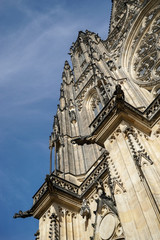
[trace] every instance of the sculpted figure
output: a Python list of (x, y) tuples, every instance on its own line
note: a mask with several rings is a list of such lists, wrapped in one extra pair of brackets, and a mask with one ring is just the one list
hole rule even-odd
[(121, 86), (122, 85), (118, 84), (116, 85), (116, 89), (113, 94), (116, 98), (116, 100), (124, 100), (125, 96), (124, 98), (124, 93), (122, 89), (121, 90)]
[(80, 215), (84, 218), (85, 217), (88, 219), (90, 216), (90, 209), (87, 203), (86, 199), (83, 199), (82, 206), (80, 211)]

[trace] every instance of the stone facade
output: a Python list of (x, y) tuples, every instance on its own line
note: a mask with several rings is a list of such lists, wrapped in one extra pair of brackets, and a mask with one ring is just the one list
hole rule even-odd
[[(73, 69), (66, 60), (64, 67), (60, 92), (60, 100), (54, 120), (49, 143), (50, 153), (50, 175), (47, 175), (44, 183), (34, 196), (32, 208), (25, 212), (20, 212), (14, 217), (23, 217), (32, 216), (39, 219), (39, 229), (35, 235), (37, 240), (59, 239), (64, 240), (116, 240), (120, 239), (137, 240), (160, 240), (160, 142), (159, 138), (160, 132), (160, 8), (160, 0), (113, 0), (109, 34), (105, 42), (96, 34), (87, 30), (79, 33), (76, 42), (70, 47), (70, 53)], [(51, 156), (54, 147), (54, 157)], [(52, 167), (52, 160), (55, 165)]]

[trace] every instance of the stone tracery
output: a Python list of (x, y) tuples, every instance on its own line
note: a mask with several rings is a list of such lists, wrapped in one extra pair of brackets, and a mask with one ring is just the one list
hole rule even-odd
[(159, 25), (160, 21), (159, 8), (157, 8), (152, 10), (144, 16), (140, 26), (136, 34), (136, 35), (132, 41), (132, 52), (129, 63), (132, 64), (131, 74), (135, 82), (142, 86), (146, 87), (149, 89), (154, 85), (156, 85), (160, 79), (160, 61), (159, 46), (160, 30)]
[[(160, 21), (160, 16), (158, 16), (153, 22), (151, 26), (150, 25), (150, 30), (144, 35), (139, 45), (139, 47), (137, 51), (136, 52), (137, 58), (134, 64), (134, 69), (136, 73), (138, 80), (144, 82), (153, 82), (158, 79), (159, 79), (160, 75), (160, 59), (157, 50), (159, 47), (158, 40), (160, 36), (160, 29), (157, 24), (158, 21)], [(152, 72), (149, 70), (152, 69)]]

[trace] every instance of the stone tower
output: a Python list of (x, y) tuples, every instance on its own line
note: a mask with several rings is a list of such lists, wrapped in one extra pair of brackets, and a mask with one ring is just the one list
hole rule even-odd
[[(160, 8), (160, 0), (113, 0), (109, 34), (107, 39), (103, 40), (96, 34), (87, 30), (83, 32), (79, 32), (77, 40), (71, 45), (70, 52), (73, 69), (66, 60), (64, 67), (60, 92), (60, 100), (54, 120), (49, 143), (50, 153), (50, 175), (47, 175), (44, 183), (33, 197), (33, 206), (29, 211), (16, 213), (14, 217), (25, 217), (32, 216), (39, 219), (39, 229), (36, 234), (36, 240), (110, 240), (126, 239), (141, 240), (160, 240), (160, 142), (159, 138), (160, 132)], [(51, 156), (53, 147), (55, 156)], [(52, 168), (52, 158), (54, 163)]]

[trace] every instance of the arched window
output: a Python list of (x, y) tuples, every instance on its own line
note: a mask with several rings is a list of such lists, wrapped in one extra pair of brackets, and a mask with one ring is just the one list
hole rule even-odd
[(109, 83), (107, 83), (105, 79), (101, 78), (103, 79), (99, 79), (99, 80), (95, 86), (89, 91), (86, 97), (86, 102), (85, 102), (87, 110), (88, 115), (91, 121), (96, 117), (105, 105), (106, 105), (110, 98), (110, 94)]
[(93, 111), (95, 116), (100, 112), (102, 108), (102, 104), (98, 95), (95, 91), (94, 94), (93, 93), (90, 101), (90, 105)]
[(86, 106), (87, 114), (89, 118), (90, 122), (93, 121), (93, 120), (98, 114), (101, 110), (103, 106), (102, 105), (101, 101), (95, 88), (91, 89), (87, 95), (86, 100), (86, 104), (85, 102)]
[(101, 95), (101, 101), (102, 101), (104, 105), (109, 101), (109, 98), (108, 93), (109, 89), (106, 88), (108, 88), (104, 79), (102, 79), (98, 81), (97, 88), (97, 92), (98, 90), (100, 97)]

